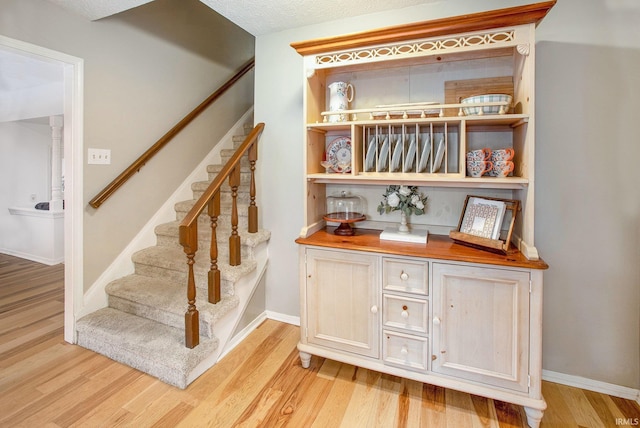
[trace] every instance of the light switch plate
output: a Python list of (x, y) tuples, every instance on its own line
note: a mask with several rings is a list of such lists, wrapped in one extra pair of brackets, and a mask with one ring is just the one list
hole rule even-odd
[(88, 148), (88, 164), (111, 164), (111, 151), (108, 149), (98, 149)]

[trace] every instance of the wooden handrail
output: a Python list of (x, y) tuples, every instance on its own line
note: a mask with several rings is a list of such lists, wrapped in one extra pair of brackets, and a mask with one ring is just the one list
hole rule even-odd
[(226, 82), (172, 128), (136, 160), (108, 185), (93, 198), (88, 204), (94, 208), (98, 208), (119, 188), (144, 166), (148, 161), (182, 130), (208, 107), (219, 98), (250, 70), (255, 66), (255, 58), (253, 58), (246, 63)]
[(258, 140), (264, 128), (264, 123), (258, 123), (220, 171), (183, 219), (179, 226), (179, 241), (182, 246), (187, 258), (188, 271), (187, 288), (187, 311), (185, 315), (185, 346), (192, 349), (199, 344), (199, 314), (195, 304), (196, 294), (196, 288), (194, 270), (195, 256), (198, 249), (198, 219), (200, 215), (206, 208), (211, 221), (211, 244), (210, 253), (211, 263), (208, 275), (208, 301), (214, 304), (220, 302), (220, 272), (217, 265), (218, 252), (217, 247), (217, 219), (220, 214), (220, 191), (223, 184), (228, 178), (232, 193), (231, 235), (229, 239), (229, 265), (234, 266), (241, 264), (240, 239), (238, 231), (237, 193), (240, 182), (241, 158), (248, 152), (251, 173), (250, 188), (250, 204), (248, 208), (248, 233), (254, 233), (258, 232), (257, 221), (258, 208), (255, 204), (255, 166), (258, 152), (257, 148)]

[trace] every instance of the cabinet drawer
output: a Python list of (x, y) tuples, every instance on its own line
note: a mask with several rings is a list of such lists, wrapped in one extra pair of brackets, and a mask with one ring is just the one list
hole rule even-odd
[(428, 334), (428, 301), (389, 294), (384, 294), (383, 299), (383, 325), (390, 328), (401, 329), (414, 334)]
[(383, 337), (383, 359), (385, 364), (397, 366), (415, 371), (423, 372), (427, 372), (428, 344), (428, 340), (424, 338), (413, 337), (393, 332), (385, 331)]
[(428, 263), (424, 262), (385, 258), (383, 261), (383, 286), (385, 290), (414, 293), (424, 295), (428, 295)]

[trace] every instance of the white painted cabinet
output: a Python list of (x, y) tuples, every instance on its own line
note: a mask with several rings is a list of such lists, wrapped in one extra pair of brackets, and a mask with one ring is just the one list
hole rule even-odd
[(529, 303), (530, 274), (525, 271), (500, 269), (480, 268), (474, 266), (433, 263), (433, 347), (432, 372), (483, 383), (522, 392), (528, 392), (529, 360)]
[[(446, 244), (446, 237), (434, 237), (432, 252), (420, 244), (402, 245), (379, 241), (379, 231), (363, 231), (356, 245), (343, 242), (340, 248), (320, 248), (319, 243), (338, 239), (326, 231), (299, 240), (301, 268), (301, 339), (298, 346), (303, 366), (308, 367), (312, 354), (375, 370), (524, 406), (531, 426), (538, 427), (546, 404), (541, 394), (542, 269), (546, 267), (543, 262), (528, 262), (521, 255), (508, 265), (506, 257), (478, 254), (478, 263), (437, 259), (438, 249)], [(361, 251), (365, 242), (370, 251)], [(505, 265), (494, 264), (501, 260)]]
[(378, 292), (379, 277), (378, 258), (372, 255), (348, 252), (332, 251), (317, 249), (308, 249), (305, 255), (306, 287), (305, 291), (306, 301), (306, 334), (308, 343), (377, 359), (379, 355), (379, 316), (380, 296)]

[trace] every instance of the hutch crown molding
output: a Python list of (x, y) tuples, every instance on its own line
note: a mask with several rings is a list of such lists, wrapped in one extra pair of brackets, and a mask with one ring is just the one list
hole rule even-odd
[[(312, 354), (387, 373), (524, 406), (530, 427), (539, 427), (546, 404), (541, 393), (542, 300), (543, 272), (548, 266), (540, 259), (534, 241), (535, 135), (535, 28), (556, 2), (546, 2), (295, 43), (291, 46), (303, 56), (305, 213), (303, 228), (297, 241), (300, 248), (301, 339), (298, 346), (303, 366), (307, 368)], [(390, 184), (416, 185), (441, 191), (440, 196), (460, 190), (497, 192), (521, 203), (513, 231), (514, 250), (502, 255), (460, 245), (446, 236), (430, 235), (426, 244), (380, 240), (380, 230), (357, 228), (355, 236), (336, 236), (325, 220), (325, 202), (328, 194), (354, 186), (383, 190)], [(513, 172), (505, 177), (488, 176), (472, 177), (466, 174), (465, 152), (485, 147), (506, 148), (515, 153)], [(477, 107), (496, 108), (497, 114), (471, 114), (460, 99), (484, 93), (503, 93), (512, 96), (512, 103), (488, 102)], [(354, 102), (338, 111), (329, 107), (328, 86), (337, 81), (350, 81), (355, 88)], [(346, 138), (350, 141), (350, 165), (336, 173), (329, 170), (324, 162), (332, 142), (340, 140), (343, 150)]]

